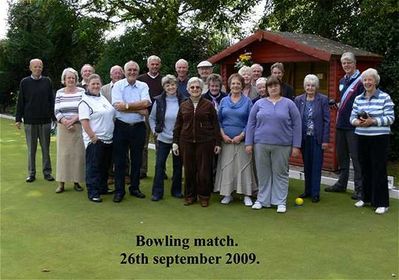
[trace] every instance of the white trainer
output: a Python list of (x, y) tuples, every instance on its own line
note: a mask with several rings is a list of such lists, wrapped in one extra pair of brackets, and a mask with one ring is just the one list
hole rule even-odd
[(354, 205), (355, 207), (360, 208), (365, 206), (365, 203), (361, 200), (357, 201)]
[(383, 214), (387, 212), (389, 208), (387, 207), (378, 207), (375, 211), (376, 214)]
[(252, 206), (252, 210), (253, 209), (257, 210), (262, 209), (262, 206), (260, 202), (256, 201)]
[(233, 200), (232, 196), (224, 196), (224, 197), (221, 201), (222, 204), (228, 204)]
[(250, 197), (249, 196), (245, 196), (244, 198), (244, 202), (245, 206), (248, 206), (249, 207), (253, 205), (253, 203)]
[(284, 205), (278, 205), (277, 209), (277, 213), (285, 213), (286, 211), (286, 206)]

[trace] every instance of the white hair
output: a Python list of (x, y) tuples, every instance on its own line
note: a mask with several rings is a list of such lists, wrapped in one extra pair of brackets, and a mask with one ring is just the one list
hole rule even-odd
[(179, 59), (175, 64), (175, 69), (178, 65), (179, 64), (183, 63), (186, 64), (188, 67), (188, 62), (184, 59)]
[(306, 84), (310, 84), (316, 86), (314, 87), (319, 88), (319, 80), (317, 76), (313, 74), (309, 74), (305, 76), (304, 81), (304, 88)]
[(356, 60), (355, 55), (351, 52), (347, 52), (343, 53), (340, 60), (341, 60), (342, 63), (345, 59), (346, 60), (356, 63)]
[(170, 74), (167, 74), (167, 75), (163, 77), (161, 81), (162, 87), (166, 84), (168, 83), (172, 83), (176, 84), (177, 82), (177, 80), (175, 76)]
[(187, 83), (187, 89), (188, 91), (191, 85), (192, 84), (197, 82), (198, 84), (199, 82), (199, 85), (201, 89), (201, 91), (204, 87), (204, 82), (202, 81), (203, 80), (197, 77), (193, 77), (189, 79)]
[(152, 55), (148, 57), (147, 60), (147, 64), (151, 63), (149, 62), (155, 60), (159, 62), (160, 64), (161, 62), (161, 61), (160, 57), (159, 57), (155, 55)]
[(376, 69), (372, 68), (368, 68), (368, 69), (362, 72), (361, 76), (362, 82), (363, 82), (365, 78), (370, 76), (374, 78), (376, 82), (376, 85), (379, 85), (380, 79), (380, 77)]
[(65, 84), (65, 77), (68, 72), (69, 72), (75, 75), (75, 83), (76, 85), (79, 81), (79, 76), (78, 72), (74, 69), (70, 67), (66, 68), (65, 68), (62, 73), (61, 78), (61, 83), (64, 84)]
[(252, 71), (251, 67), (247, 66), (244, 66), (240, 68), (238, 72), (238, 75), (239, 73), (242, 77), (244, 73), (249, 73), (250, 76), (252, 73)]
[(264, 77), (259, 77), (261, 78), (257, 79), (256, 84), (257, 87), (259, 84), (265, 84), (266, 86), (267, 79)]
[(115, 65), (110, 68), (110, 73), (111, 75), (113, 71), (117, 69), (121, 70), (123, 74), (123, 68), (122, 67), (118, 65)]
[(251, 65), (250, 69), (251, 67), (251, 71), (252, 70), (258, 67), (258, 69), (259, 67), (262, 73), (263, 71), (263, 66), (260, 65), (260, 64), (254, 63), (256, 64)]
[(126, 69), (128, 64), (132, 64), (136, 66), (139, 73), (140, 69), (140, 68), (138, 64), (138, 63), (132, 60), (131, 60), (127, 62), (126, 62), (124, 66), (124, 70), (126, 73)]

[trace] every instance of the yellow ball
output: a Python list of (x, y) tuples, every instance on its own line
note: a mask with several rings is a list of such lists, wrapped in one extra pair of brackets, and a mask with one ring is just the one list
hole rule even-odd
[(296, 197), (295, 204), (299, 206), (303, 205), (304, 202), (302, 198), (297, 198)]

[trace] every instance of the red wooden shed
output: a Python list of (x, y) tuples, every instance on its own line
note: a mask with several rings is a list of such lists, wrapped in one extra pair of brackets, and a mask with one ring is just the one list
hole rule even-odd
[[(207, 59), (212, 63), (220, 65), (220, 72), (225, 82), (231, 74), (237, 72), (234, 65), (239, 55), (248, 52), (252, 52), (252, 62), (257, 63), (262, 65), (264, 69), (263, 76), (270, 76), (270, 66), (276, 62), (283, 62), (285, 70), (284, 81), (294, 86), (296, 96), (303, 93), (303, 80), (306, 75), (311, 73), (317, 75), (320, 80), (320, 86), (319, 91), (327, 95), (331, 99), (338, 100), (338, 86), (339, 80), (344, 74), (341, 65), (340, 58), (343, 53), (349, 51), (355, 54), (357, 61), (357, 68), (362, 71), (370, 67), (376, 68), (382, 59), (382, 56), (312, 34), (302, 34), (286, 32), (281, 32), (261, 31), (261, 30)], [(332, 171), (337, 170), (337, 163), (335, 147), (335, 130), (336, 110), (331, 110), (331, 128), (330, 137), (331, 149), (325, 152), (324, 159), (323, 169)], [(302, 165), (301, 159), (291, 159), (290, 163), (296, 165)]]

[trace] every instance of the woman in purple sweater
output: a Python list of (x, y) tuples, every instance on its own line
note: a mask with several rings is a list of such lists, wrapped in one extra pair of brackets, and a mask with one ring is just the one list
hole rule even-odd
[(272, 205), (277, 205), (277, 213), (286, 213), (286, 201), (288, 193), (288, 162), (290, 155), (295, 157), (300, 154), (301, 140), (301, 120), (299, 112), (293, 101), (282, 96), (282, 85), (280, 80), (274, 77), (268, 77), (266, 85), (269, 96), (260, 100), (254, 104), (250, 113), (246, 130), (245, 144), (247, 153), (254, 153), (258, 180), (258, 185), (259, 189), (257, 199), (252, 208), (257, 209), (264, 207), (268, 208)]

